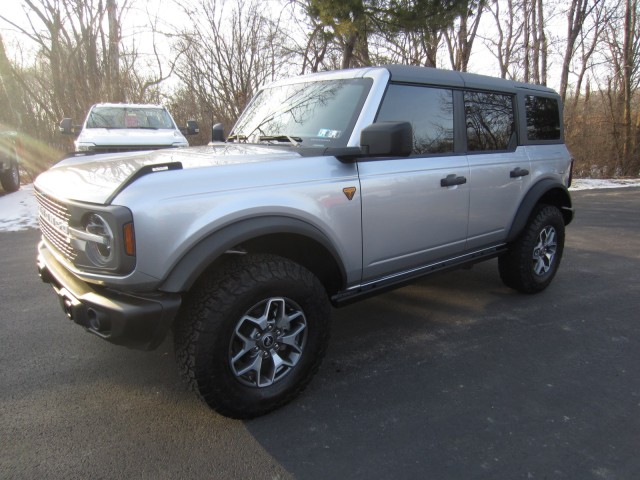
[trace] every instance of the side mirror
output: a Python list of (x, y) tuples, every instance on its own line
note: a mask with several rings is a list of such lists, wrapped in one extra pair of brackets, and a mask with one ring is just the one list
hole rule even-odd
[(361, 131), (360, 142), (360, 147), (364, 156), (407, 156), (411, 154), (413, 149), (413, 130), (410, 122), (380, 122), (369, 125)]
[(196, 121), (194, 120), (188, 120), (187, 123), (185, 135), (194, 135), (199, 134), (200, 130), (198, 125)]
[(67, 135), (71, 135), (75, 134), (75, 130), (73, 126), (72, 119), (70, 118), (63, 118), (59, 125), (59, 133)]
[(222, 124), (220, 123), (216, 123), (218, 124), (213, 125), (211, 131), (211, 142), (225, 142), (224, 129)]

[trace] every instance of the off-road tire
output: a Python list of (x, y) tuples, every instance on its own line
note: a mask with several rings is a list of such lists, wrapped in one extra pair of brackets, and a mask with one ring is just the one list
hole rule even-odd
[[(231, 257), (211, 275), (205, 275), (185, 298), (174, 327), (174, 337), (176, 358), (180, 371), (190, 385), (210, 407), (225, 416), (241, 419), (250, 418), (265, 414), (286, 404), (302, 392), (318, 369), (326, 351), (330, 330), (331, 309), (324, 287), (312, 273), (292, 261), (274, 255), (245, 255)], [(264, 309), (265, 302), (272, 302), (275, 310), (284, 310), (284, 305), (294, 306), (302, 312), (296, 320), (305, 326), (297, 338), (301, 353), (294, 355), (293, 367), (278, 367), (289, 369), (267, 386), (250, 385), (252, 375), (259, 384), (261, 377), (259, 371), (251, 371), (242, 377), (234, 363), (237, 354), (233, 350), (238, 342), (239, 329), (255, 325), (246, 321), (255, 307)], [(274, 366), (281, 352), (269, 349), (257, 341), (254, 349), (268, 357), (271, 351)], [(263, 331), (256, 327), (251, 335), (252, 339)], [(249, 332), (243, 331), (244, 341), (249, 337)], [(289, 346), (275, 343), (281, 350)], [(276, 340), (275, 332), (271, 340)]]
[(530, 294), (542, 291), (551, 283), (559, 267), (563, 252), (565, 233), (565, 226), (563, 216), (557, 207), (540, 203), (532, 212), (529, 222), (521, 234), (509, 247), (508, 252), (499, 258), (498, 262), (500, 277), (505, 285), (521, 292)]
[(9, 169), (4, 172), (0, 173), (0, 182), (5, 192), (10, 193), (17, 191), (20, 187), (19, 165), (17, 161), (13, 160), (10, 165)]

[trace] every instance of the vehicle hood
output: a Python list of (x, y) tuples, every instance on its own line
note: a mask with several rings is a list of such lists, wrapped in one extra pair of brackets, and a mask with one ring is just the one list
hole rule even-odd
[(186, 139), (178, 130), (172, 129), (128, 129), (84, 128), (75, 143), (92, 143), (98, 146), (114, 146), (165, 145), (170, 146), (176, 143), (185, 143)]
[(292, 149), (255, 145), (220, 144), (200, 147), (160, 150), (148, 152), (93, 155), (65, 159), (37, 177), (35, 184), (36, 188), (58, 199), (71, 200), (100, 204), (108, 203), (115, 194), (141, 174), (141, 169), (148, 170), (150, 175), (155, 171), (171, 169), (190, 169), (290, 159), (301, 156)]

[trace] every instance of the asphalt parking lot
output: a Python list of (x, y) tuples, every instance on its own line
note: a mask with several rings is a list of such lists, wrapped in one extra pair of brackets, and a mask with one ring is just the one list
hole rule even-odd
[(0, 234), (0, 479), (66, 478), (108, 478), (399, 479), (637, 479), (640, 468), (640, 188), (574, 192), (577, 218), (568, 228), (565, 254), (558, 276), (548, 290), (536, 296), (522, 296), (501, 285), (495, 261), (435, 277), (334, 312), (333, 335), (325, 363), (305, 393), (287, 407), (262, 418), (244, 422), (225, 419), (207, 409), (183, 384), (174, 365), (170, 339), (154, 352), (138, 352), (106, 344), (65, 319), (49, 286), (40, 283), (34, 268), (37, 231)]

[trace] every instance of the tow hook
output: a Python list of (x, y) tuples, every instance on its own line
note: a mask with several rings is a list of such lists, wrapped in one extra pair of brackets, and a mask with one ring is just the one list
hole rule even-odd
[(68, 298), (63, 298), (62, 301), (62, 305), (64, 312), (66, 315), (70, 320), (74, 320), (73, 317), (73, 305), (72, 301)]

